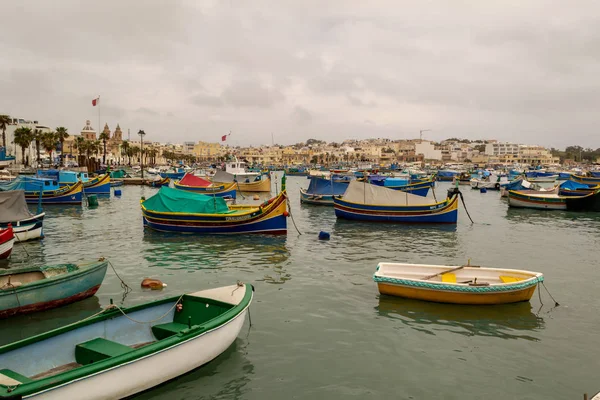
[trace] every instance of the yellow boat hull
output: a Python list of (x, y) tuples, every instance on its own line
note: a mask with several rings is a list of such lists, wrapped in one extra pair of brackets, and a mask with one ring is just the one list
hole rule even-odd
[(491, 305), (521, 302), (530, 300), (534, 293), (537, 285), (522, 289), (507, 292), (487, 293), (476, 293), (452, 292), (422, 288), (409, 287), (379, 282), (378, 287), (380, 293), (387, 295), (406, 298), (433, 302), (457, 304), (484, 305)]
[[(244, 192), (271, 192), (271, 181), (270, 177), (263, 177), (260, 181), (256, 181), (247, 183), (243, 182), (237, 182), (238, 190)], [(215, 182), (215, 184), (227, 184), (223, 183)]]

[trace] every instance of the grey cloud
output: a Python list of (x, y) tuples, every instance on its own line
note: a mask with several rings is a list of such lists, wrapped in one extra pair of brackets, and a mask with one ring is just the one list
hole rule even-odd
[(296, 122), (297, 124), (302, 125), (306, 125), (310, 123), (311, 123), (313, 118), (311, 113), (306, 109), (305, 108), (300, 106), (296, 106), (293, 111), (291, 115), (292, 120)]
[(136, 110), (136, 114), (137, 113), (150, 116), (156, 116), (160, 114), (156, 111), (149, 109), (150, 108), (141, 107)]
[(190, 98), (190, 101), (194, 104), (200, 106), (216, 107), (220, 107), (224, 106), (223, 100), (219, 97), (201, 93), (195, 95)]
[(236, 81), (229, 87), (223, 91), (222, 96), (225, 102), (235, 107), (268, 108), (276, 104), (284, 101), (284, 96), (279, 90), (262, 85), (255, 81)]

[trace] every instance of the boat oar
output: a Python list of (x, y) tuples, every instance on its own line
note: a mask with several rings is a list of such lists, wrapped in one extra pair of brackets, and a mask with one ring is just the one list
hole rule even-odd
[(428, 280), (433, 278), (444, 274), (453, 272), (461, 269), (467, 267), (479, 268), (479, 266), (470, 265), (470, 260), (469, 263), (466, 265), (461, 266), (457, 267), (447, 270), (443, 271), (421, 278), (421, 280)]

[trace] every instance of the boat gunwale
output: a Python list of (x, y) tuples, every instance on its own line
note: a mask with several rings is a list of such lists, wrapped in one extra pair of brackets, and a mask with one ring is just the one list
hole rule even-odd
[[(132, 350), (124, 354), (106, 359), (34, 381), (20, 384), (12, 392), (7, 392), (8, 386), (0, 384), (0, 395), (4, 392), (11, 396), (29, 396), (36, 395), (121, 367), (149, 357), (186, 343), (218, 329), (228, 324), (241, 315), (252, 303), (254, 288), (252, 284), (245, 284), (246, 293), (240, 302), (216, 317), (200, 325), (195, 325), (172, 336)], [(117, 308), (108, 309), (103, 313), (53, 330), (0, 347), (0, 354), (36, 343), (82, 327), (117, 317), (123, 317), (122, 313)], [(131, 313), (178, 300), (182, 296), (180, 295), (128, 307), (121, 307), (123, 313)], [(206, 298), (208, 300), (215, 301), (214, 299)]]
[[(441, 214), (453, 207), (458, 201), (458, 195), (454, 194), (452, 197), (438, 203), (419, 205), (386, 205), (364, 204), (347, 201), (342, 198), (334, 198), (334, 206), (337, 208), (346, 208), (352, 210), (356, 210), (363, 214), (376, 214), (405, 216), (410, 216), (414, 215), (419, 216), (424, 216), (434, 214)], [(381, 210), (377, 209), (356, 208), (342, 204), (341, 202), (353, 205), (357, 205), (365, 207), (384, 207), (389, 208)], [(413, 208), (415, 207), (429, 207), (429, 209), (403, 210), (400, 208)], [(390, 208), (398, 208), (394, 210)]]

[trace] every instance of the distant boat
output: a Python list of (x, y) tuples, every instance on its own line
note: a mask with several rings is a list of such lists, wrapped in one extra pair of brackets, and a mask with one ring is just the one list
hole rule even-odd
[(20, 190), (9, 191), (0, 192), (0, 228), (6, 228), (10, 225), (13, 229), (15, 240), (19, 242), (42, 238), (43, 236), (43, 221), (45, 214), (39, 210), (37, 216), (30, 212), (25, 199), (24, 191)]
[(52, 179), (37, 178), (24, 176), (20, 176), (12, 182), (6, 183), (0, 183), (0, 191), (20, 190), (24, 190), (25, 194), (26, 202), (34, 204), (39, 203), (40, 199), (42, 204), (82, 204), (82, 199), (83, 185), (80, 181), (74, 184), (61, 187), (57, 181)]
[(228, 172), (221, 171), (217, 171), (211, 179), (211, 181), (218, 185), (223, 185), (235, 182), (237, 190), (244, 192), (271, 192), (271, 181), (269, 173), (252, 175), (246, 175), (238, 176)]
[(155, 195), (146, 200), (142, 199), (141, 204), (143, 220), (145, 226), (154, 230), (184, 233), (215, 234), (237, 234), (260, 233), (282, 234), (287, 232), (287, 196), (285, 189), (277, 196), (260, 205), (227, 205), (225, 199), (221, 197), (174, 189), (163, 186)]
[(348, 187), (349, 181), (335, 181), (331, 179), (326, 179), (318, 177), (311, 177), (308, 189), (300, 188), (300, 199), (301, 203), (320, 205), (326, 205), (333, 206), (333, 196), (342, 196)]
[(171, 170), (164, 172), (160, 172), (160, 176), (163, 178), (168, 178), (174, 180), (179, 180), (183, 178), (185, 176), (186, 172), (183, 168), (172, 168)]
[(169, 186), (171, 179), (167, 177), (165, 178), (161, 178), (159, 175), (158, 177), (157, 175), (158, 179), (156, 179), (148, 181), (148, 185), (152, 187), (159, 188), (163, 186)]
[(561, 196), (557, 192), (549, 194), (545, 193), (526, 191), (509, 191), (508, 196), (509, 207), (538, 209), (551, 210), (590, 211), (600, 211), (600, 189), (596, 189), (594, 192), (579, 196)]
[(500, 190), (502, 186), (510, 183), (507, 177), (502, 177), (494, 174), (490, 174), (490, 175), (484, 178), (480, 179), (475, 178), (471, 179), (470, 184), (472, 189), (480, 189), (484, 188), (490, 190)]
[(533, 171), (532, 172), (528, 172), (525, 174), (528, 181), (533, 182), (542, 182), (549, 183), (554, 182), (558, 179), (559, 175), (557, 174), (545, 172)]
[(0, 284), (3, 288), (0, 292), (0, 318), (4, 318), (19, 314), (29, 313), (44, 310), (61, 306), (93, 296), (99, 288), (104, 278), (108, 264), (103, 258), (97, 261), (62, 264), (39, 267), (27, 267), (5, 270), (0, 270)]
[(15, 163), (15, 156), (10, 156), (6, 154), (6, 148), (2, 147), (0, 147), (0, 167), (5, 167), (11, 164)]
[(570, 178), (572, 180), (579, 183), (595, 185), (600, 185), (600, 177), (590, 176), (584, 176), (572, 174)]
[(126, 398), (183, 375), (213, 360), (230, 347), (240, 333), (253, 298), (254, 287), (249, 284), (239, 284), (185, 294), (181, 292), (174, 296), (131, 307), (109, 306), (101, 313), (69, 325), (0, 347), (0, 398), (13, 399), (32, 398), (79, 399), (93, 400)]
[(380, 294), (443, 303), (486, 305), (513, 303), (530, 300), (538, 284), (543, 281), (542, 273), (512, 269), (488, 268), (475, 267), (470, 265), (459, 266), (389, 263), (382, 262), (378, 264), (373, 280), (377, 283)]
[(236, 192), (237, 188), (236, 183), (220, 184), (216, 184), (203, 178), (195, 176), (191, 173), (186, 173), (182, 179), (174, 182), (174, 188), (177, 189), (202, 194), (213, 196), (236, 199)]
[(336, 218), (376, 222), (417, 223), (440, 223), (456, 224), (458, 212), (458, 192), (449, 193), (449, 197), (442, 202), (428, 203), (426, 198), (419, 196), (374, 185), (364, 182), (352, 181), (342, 198), (334, 197), (334, 206)]

